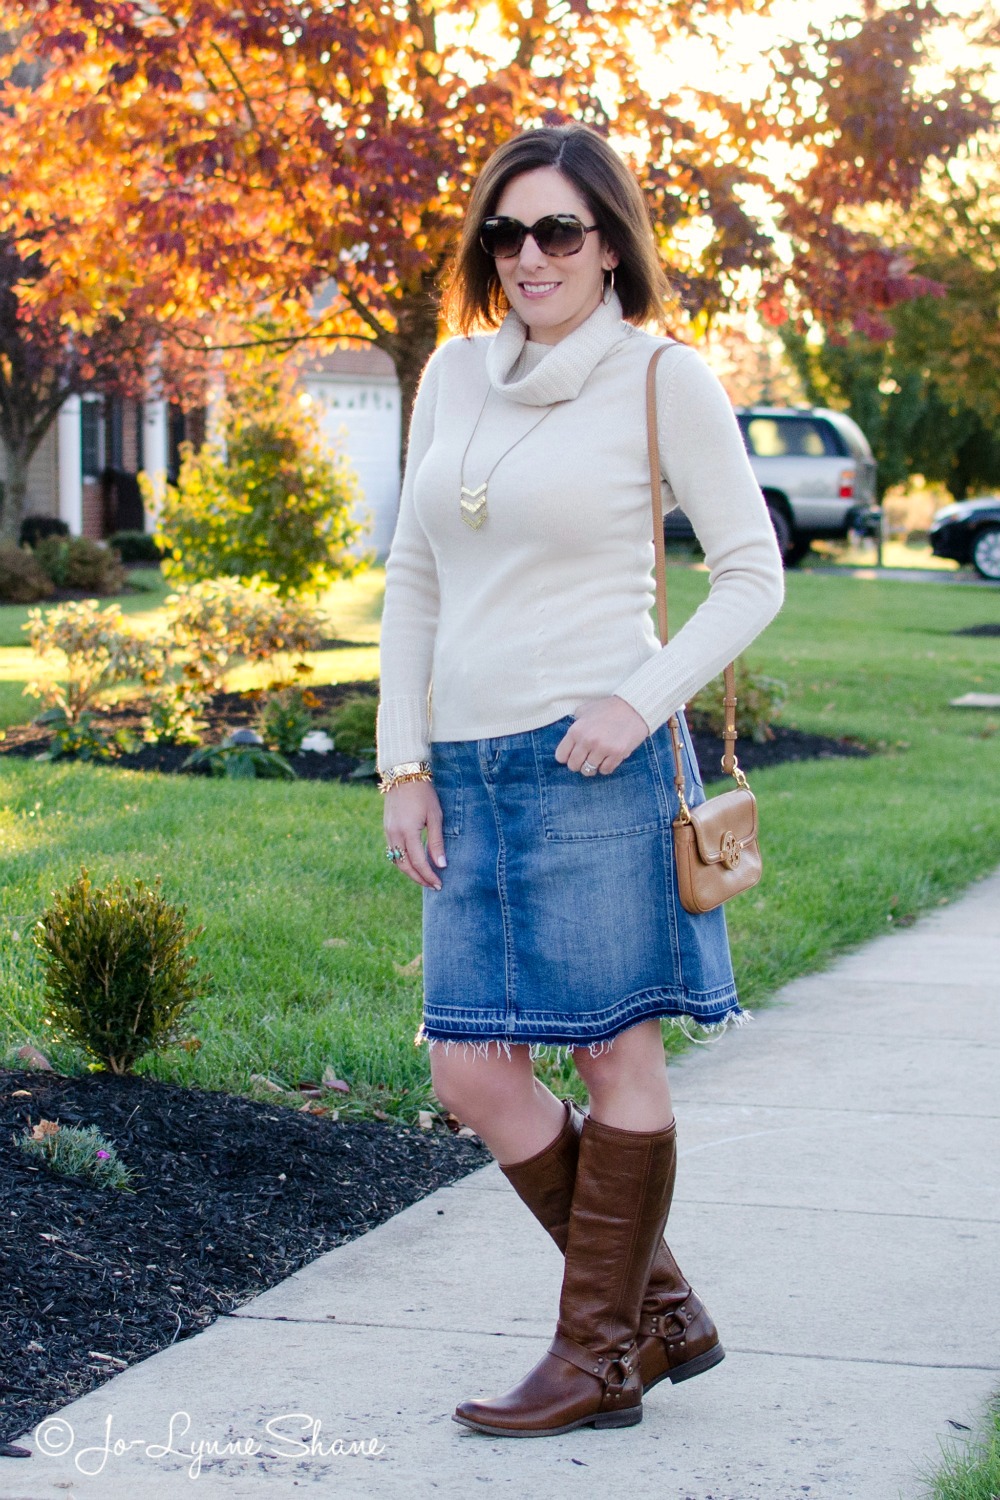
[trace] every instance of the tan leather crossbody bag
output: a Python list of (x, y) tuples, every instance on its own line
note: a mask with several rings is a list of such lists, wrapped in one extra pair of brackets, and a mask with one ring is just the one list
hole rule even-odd
[[(708, 799), (698, 807), (689, 807), (686, 796), (680, 728), (676, 714), (669, 719), (675, 764), (675, 781), (680, 809), (672, 825), (679, 898), (684, 909), (695, 914), (709, 911), (759, 882), (762, 870), (758, 838), (757, 803), (735, 756), (736, 726), (735, 672), (731, 662), (725, 669), (723, 771), (736, 781), (736, 789)], [(655, 367), (666, 346), (656, 349), (648, 365), (646, 389), (646, 413), (655, 558), (657, 616), (661, 645), (668, 641), (665, 550), (659, 449), (656, 418)]]

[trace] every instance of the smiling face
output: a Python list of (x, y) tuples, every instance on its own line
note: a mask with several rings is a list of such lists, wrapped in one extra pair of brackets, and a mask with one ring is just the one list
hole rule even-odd
[[(588, 234), (581, 252), (567, 256), (545, 256), (529, 234), (518, 256), (495, 259), (497, 273), (509, 304), (527, 324), (531, 341), (555, 344), (585, 321), (601, 302), (604, 285), (604, 273), (618, 264), (618, 255), (603, 243), (599, 234)], [(512, 217), (529, 226), (548, 214), (574, 214), (586, 226), (594, 223), (592, 210), (573, 184), (555, 167), (542, 167), (518, 175), (506, 185), (494, 209), (495, 215)]]

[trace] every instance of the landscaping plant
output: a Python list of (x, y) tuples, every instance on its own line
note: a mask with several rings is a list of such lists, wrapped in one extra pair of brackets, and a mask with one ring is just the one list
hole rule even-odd
[[(176, 485), (167, 485), (154, 538), (164, 552), (163, 572), (172, 582), (192, 582), (227, 576), (249, 583), (256, 579), (269, 581), (282, 596), (318, 592), (335, 578), (349, 576), (363, 566), (361, 557), (349, 550), (363, 529), (353, 514), (358, 497), (355, 479), (343, 463), (326, 449), (308, 397), (296, 389), (293, 369), (257, 366), (225, 404), (219, 439), (195, 451), (191, 444), (182, 444), (182, 462)], [(153, 494), (146, 480), (143, 493), (149, 504)]]
[(301, 687), (291, 686), (274, 691), (263, 701), (258, 717), (257, 728), (266, 746), (286, 756), (297, 754), (313, 724), (310, 708), (318, 705), (320, 700)]
[(28, 548), (16, 545), (10, 541), (0, 541), (0, 602), (28, 604), (50, 597), (56, 588), (53, 581), (41, 567), (34, 555)]
[(162, 898), (158, 876), (152, 888), (139, 879), (127, 886), (118, 877), (104, 888), (95, 888), (85, 867), (79, 878), (53, 897), (51, 905), (38, 922), (32, 936), (44, 967), (45, 1021), (57, 1038), (68, 1037), (111, 1073), (127, 1073), (146, 1052), (158, 1052), (181, 1040), (180, 1021), (185, 1012), (204, 992), (189, 945), (205, 930), (201, 927), (186, 929), (186, 906), (175, 907)]
[(46, 535), (33, 546), (35, 559), (57, 588), (88, 590), (98, 595), (111, 595), (121, 592), (127, 580), (120, 556), (115, 550), (88, 538), (80, 536)]
[(117, 531), (108, 538), (108, 545), (117, 551), (123, 563), (129, 564), (142, 563), (158, 564), (162, 558), (162, 553), (152, 534), (140, 531)]
[(220, 743), (197, 750), (186, 759), (180, 769), (196, 771), (206, 769), (213, 775), (245, 780), (256, 779), (297, 779), (297, 773), (282, 755), (262, 744), (254, 743), (238, 737), (229, 735)]
[(324, 633), (324, 620), (317, 611), (297, 600), (282, 599), (275, 587), (261, 582), (246, 584), (230, 578), (216, 578), (182, 588), (167, 598), (167, 634), (173, 648), (184, 655), (184, 680), (201, 692), (221, 691), (228, 668), (239, 657), (259, 664), (286, 655), (289, 659), (318, 648)]
[(60, 518), (40, 515), (29, 515), (22, 520), (18, 536), (19, 546), (34, 549), (42, 538), (52, 536), (67, 536), (71, 533), (68, 523)]
[(83, 712), (74, 720), (69, 719), (64, 708), (55, 706), (38, 717), (35, 723), (54, 729), (54, 735), (47, 752), (48, 760), (71, 758), (87, 761), (106, 761), (114, 759), (121, 752), (131, 753), (136, 747), (135, 738), (127, 728), (110, 732), (95, 722), (93, 713), (88, 710)]
[[(167, 597), (166, 626), (156, 635), (140, 636), (127, 629), (119, 606), (99, 610), (95, 600), (63, 604), (46, 612), (31, 610), (25, 627), (36, 654), (63, 658), (63, 680), (39, 677), (24, 689), (50, 706), (38, 721), (56, 730), (49, 758), (107, 759), (127, 747), (120, 735), (106, 735), (93, 723), (93, 711), (103, 705), (111, 688), (136, 679), (149, 690), (151, 702), (144, 721), (144, 738), (151, 743), (200, 744), (205, 725), (200, 716), (208, 696), (223, 689), (226, 672), (239, 659), (261, 664), (287, 658), (286, 677), (307, 674), (311, 668), (296, 658), (320, 645), (325, 623), (319, 613), (299, 600), (282, 600), (273, 586), (243, 584), (229, 578), (188, 586)], [(300, 688), (271, 710), (270, 743), (293, 754), (311, 725)]]
[(205, 705), (205, 695), (188, 679), (165, 684), (151, 694), (149, 710), (143, 719), (143, 737), (146, 743), (199, 746), (207, 725), (199, 716)]
[(121, 609), (116, 604), (100, 610), (92, 600), (61, 604), (44, 613), (39, 609), (30, 610), (25, 626), (32, 648), (40, 656), (63, 656), (67, 680), (38, 679), (28, 683), (25, 692), (62, 711), (64, 726), (76, 725), (84, 712), (99, 707), (111, 688), (136, 678), (151, 686), (162, 677), (164, 670), (163, 646), (125, 630)]
[(376, 696), (357, 693), (347, 698), (328, 718), (328, 727), (336, 749), (345, 754), (360, 756), (374, 754), (376, 743), (376, 724), (378, 701)]
[(63, 1126), (58, 1122), (42, 1119), (27, 1132), (13, 1138), (15, 1144), (31, 1159), (39, 1162), (60, 1175), (93, 1182), (96, 1186), (131, 1191), (132, 1171), (122, 1163), (113, 1144), (94, 1126), (83, 1127)]

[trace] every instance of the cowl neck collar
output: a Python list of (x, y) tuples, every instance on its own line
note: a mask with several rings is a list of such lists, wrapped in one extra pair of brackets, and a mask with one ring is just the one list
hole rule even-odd
[(528, 326), (513, 309), (507, 313), (487, 352), (486, 369), (492, 388), (511, 401), (534, 406), (550, 405), (575, 398), (599, 361), (632, 330), (623, 320), (621, 302), (613, 292), (610, 301), (600, 304), (582, 324), (553, 346), (530, 368), (516, 376), (512, 375), (527, 340)]

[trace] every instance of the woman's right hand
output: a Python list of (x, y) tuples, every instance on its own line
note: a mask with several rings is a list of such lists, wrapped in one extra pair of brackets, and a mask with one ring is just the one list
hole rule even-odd
[[(443, 818), (439, 800), (431, 781), (406, 781), (384, 793), (384, 828), (388, 848), (398, 847), (404, 851), (404, 858), (397, 862), (397, 868), (419, 885), (440, 891), (442, 883), (427, 856), (442, 869), (446, 864), (443, 839)], [(424, 828), (428, 831), (426, 849), (421, 836)]]

